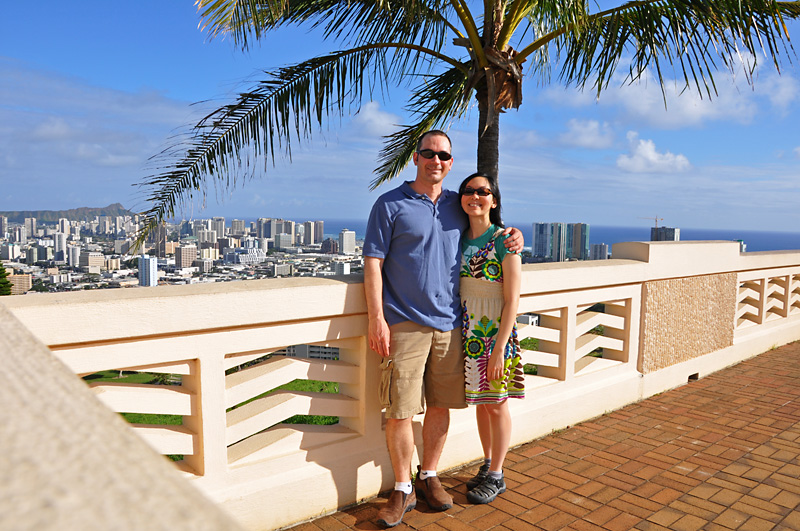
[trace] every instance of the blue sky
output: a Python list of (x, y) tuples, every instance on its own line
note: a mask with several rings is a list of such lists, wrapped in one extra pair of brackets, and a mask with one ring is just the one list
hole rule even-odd
[[(623, 226), (648, 226), (657, 215), (666, 226), (800, 231), (800, 70), (797, 57), (785, 62), (781, 76), (761, 58), (753, 89), (740, 70), (715, 76), (720, 95), (710, 102), (672, 83), (668, 85), (668, 109), (664, 109), (661, 92), (651, 77), (634, 87), (615, 83), (597, 100), (592, 94), (527, 77), (522, 108), (502, 115), (500, 176), (505, 218), (514, 222), (557, 221)], [(258, 70), (287, 64), (332, 49), (301, 30), (284, 30), (266, 39), (260, 47), (244, 54), (222, 39), (210, 41), (198, 28), (199, 18), (191, 1), (87, 2), (11, 2), (4, 6), (0, 34), (0, 210), (62, 209), (118, 203), (135, 210), (145, 206), (135, 185), (151, 173), (147, 160), (166, 145), (170, 135), (200, 117), (206, 99), (221, 105), (257, 77)], [(293, 161), (267, 167), (266, 175), (232, 191), (210, 187), (206, 201), (185, 207), (184, 217), (283, 217), (296, 220), (365, 218), (377, 195), (395, 185), (390, 183), (373, 192), (368, 191), (383, 136), (411, 119), (403, 109), (405, 92), (399, 88), (385, 99), (367, 103), (357, 115), (332, 124), (308, 144), (294, 148)], [(473, 110), (468, 119), (451, 125), (455, 162), (446, 184), (455, 187), (475, 166), (477, 111)], [(800, 46), (800, 23), (789, 25), (795, 46)], [(413, 166), (402, 177), (413, 179)]]

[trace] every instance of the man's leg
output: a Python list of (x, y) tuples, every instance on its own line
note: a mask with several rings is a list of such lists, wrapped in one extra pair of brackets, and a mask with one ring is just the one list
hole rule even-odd
[(439, 461), (446, 439), (449, 427), (450, 417), (450, 412), (448, 408), (432, 407), (428, 407), (425, 414), (422, 433), (423, 437), (423, 447), (422, 470), (437, 470)]
[(391, 326), (391, 340), (390, 349), (393, 360), (389, 395), (392, 401), (387, 408), (386, 435), (387, 446), (395, 480), (395, 486), (387, 502), (378, 512), (377, 523), (385, 527), (394, 527), (401, 522), (404, 514), (416, 507), (416, 496), (411, 483), (411, 464), (414, 448), (414, 443), (412, 419), (414, 415), (423, 412), (422, 379), (429, 350), (431, 331), (408, 321)]
[(411, 482), (411, 464), (414, 446), (412, 420), (411, 418), (403, 419), (390, 419), (386, 419), (386, 429), (385, 427), (387, 445), (396, 482)]
[(464, 364), (461, 343), (461, 328), (445, 332), (434, 332), (430, 355), (426, 366), (425, 381), (427, 407), (423, 427), (423, 453), (419, 470), (419, 475), (415, 484), (417, 496), (425, 501), (431, 509), (441, 511), (452, 507), (453, 499), (442, 486), (437, 474), (438, 465), (446, 439), (450, 421), (450, 408), (466, 408), (464, 384)]

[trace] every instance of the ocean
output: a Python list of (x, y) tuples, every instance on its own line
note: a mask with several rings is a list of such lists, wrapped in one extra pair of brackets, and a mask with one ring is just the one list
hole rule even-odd
[[(680, 237), (682, 241), (710, 240), (719, 240), (728, 241), (743, 240), (747, 246), (747, 252), (783, 250), (795, 250), (800, 249), (800, 232), (759, 231), (726, 229), (706, 229), (680, 228)], [(627, 241), (650, 241), (650, 227), (621, 227), (594, 225), (590, 225), (590, 244), (604, 243), (609, 245), (609, 251), (612, 244)], [(366, 228), (366, 220), (349, 219), (351, 220), (325, 220), (324, 229), (325, 237), (338, 238), (339, 232), (343, 229), (355, 230), (357, 239), (363, 239)], [(527, 244), (532, 237), (532, 222), (508, 222), (507, 225), (516, 227), (522, 230)]]

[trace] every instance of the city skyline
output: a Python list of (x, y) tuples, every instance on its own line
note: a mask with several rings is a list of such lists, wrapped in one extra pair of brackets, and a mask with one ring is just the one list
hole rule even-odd
[[(635, 86), (611, 87), (596, 101), (591, 91), (579, 92), (554, 82), (541, 88), (529, 79), (521, 109), (503, 115), (501, 128), (500, 181), (506, 220), (580, 221), (595, 225), (649, 227), (655, 215), (671, 226), (757, 230), (792, 230), (800, 221), (800, 139), (796, 134), (800, 113), (800, 69), (786, 63), (781, 77), (760, 57), (753, 90), (745, 83), (740, 64), (734, 77), (722, 71), (715, 78), (720, 95), (710, 102), (694, 93), (667, 86), (667, 111), (652, 77)], [(0, 210), (58, 210), (85, 206), (98, 207), (117, 202), (132, 210), (145, 206), (134, 185), (148, 176), (147, 159), (162, 150), (171, 134), (194, 121), (209, 107), (191, 103), (214, 98), (213, 105), (225, 104), (237, 90), (246, 90), (257, 69), (278, 66), (322, 52), (317, 36), (294, 30), (281, 31), (280, 56), (272, 51), (275, 37), (245, 55), (223, 39), (210, 41), (197, 27), (199, 18), (191, 4), (143, 2), (132, 5), (87, 2), (68, 7), (56, 2), (10, 4), (0, 36), (0, 166)], [(267, 167), (267, 176), (230, 192), (210, 186), (205, 211), (200, 200), (177, 215), (188, 218), (269, 216), (300, 219), (365, 219), (376, 197), (399, 183), (389, 183), (372, 192), (368, 191), (382, 136), (393, 132), (393, 124), (408, 123), (404, 90), (391, 90), (387, 100), (367, 103), (358, 114), (295, 147), (293, 163)], [(456, 164), (444, 184), (453, 189), (475, 167), (476, 111), (451, 127)], [(797, 22), (788, 25), (796, 43), (800, 37)], [(51, 14), (44, 19), (36, 14), (41, 7)], [(37, 39), (27, 36), (36, 23)], [(413, 179), (412, 166), (401, 177)]]

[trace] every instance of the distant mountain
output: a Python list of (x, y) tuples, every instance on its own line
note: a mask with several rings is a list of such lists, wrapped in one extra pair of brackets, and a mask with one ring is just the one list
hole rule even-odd
[(128, 210), (118, 203), (115, 203), (103, 208), (98, 208), (84, 207), (73, 209), (57, 211), (46, 210), (34, 211), (14, 211), (4, 212), (0, 211), (0, 216), (6, 216), (9, 222), (20, 223), (24, 223), (24, 218), (36, 218), (38, 222), (52, 223), (57, 221), (61, 218), (77, 221), (92, 220), (97, 216), (117, 216), (134, 215), (135, 213)]

